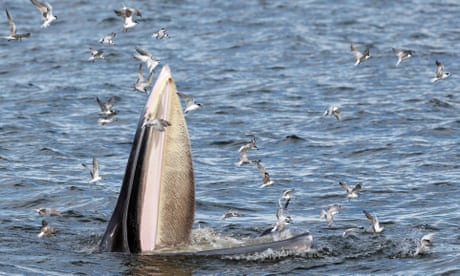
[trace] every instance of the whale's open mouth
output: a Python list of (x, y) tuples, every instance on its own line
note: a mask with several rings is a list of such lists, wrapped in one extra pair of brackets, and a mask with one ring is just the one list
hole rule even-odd
[[(100, 249), (104, 251), (116, 251), (137, 253), (154, 251), (163, 247), (171, 247), (188, 242), (193, 222), (195, 198), (193, 172), (190, 143), (186, 125), (177, 91), (168, 66), (164, 66), (153, 88), (143, 112), (140, 117), (134, 139), (118, 201), (105, 233), (100, 244)], [(159, 118), (167, 120), (171, 125), (164, 131), (142, 126), (146, 118)]]

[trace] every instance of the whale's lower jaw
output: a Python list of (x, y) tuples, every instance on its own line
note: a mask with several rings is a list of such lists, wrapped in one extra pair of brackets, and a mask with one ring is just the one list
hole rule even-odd
[[(190, 143), (185, 121), (175, 85), (168, 66), (164, 66), (152, 90), (144, 110), (139, 120), (120, 193), (116, 206), (100, 244), (100, 249), (104, 251), (129, 252), (135, 253), (150, 252), (166, 247), (172, 248), (189, 242), (193, 222), (195, 198), (193, 170)], [(145, 117), (150, 118), (161, 118), (167, 120), (171, 124), (163, 133), (152, 128), (142, 127)]]

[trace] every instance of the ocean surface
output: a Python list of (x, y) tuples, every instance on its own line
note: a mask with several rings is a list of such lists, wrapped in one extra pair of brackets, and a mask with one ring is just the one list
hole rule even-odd
[[(122, 32), (123, 21), (112, 10), (122, 8), (122, 1), (49, 0), (58, 18), (49, 28), (43, 29), (40, 13), (28, 0), (1, 0), (1, 37), (9, 35), (9, 26), (4, 11), (7, 7), (17, 26), (18, 33), (30, 32), (32, 36), (19, 42), (0, 39), (0, 274), (134, 274), (177, 275), (200, 274), (401, 274), (460, 274), (460, 150), (460, 101), (459, 97), (460, 47), (460, 2), (439, 0), (399, 1), (261, 1), (124, 1), (126, 5), (138, 8), (143, 14), (135, 28)], [(163, 65), (169, 65), (179, 91), (192, 95), (204, 106), (186, 116), (192, 148), (195, 174), (196, 204), (193, 243), (215, 248), (229, 241), (246, 243), (257, 238), (261, 232), (275, 223), (278, 198), (285, 189), (295, 189), (288, 211), (294, 222), (289, 228), (292, 234), (311, 232), (314, 240), (311, 252), (285, 255), (276, 253), (228, 258), (161, 257), (98, 252), (98, 245), (117, 200), (136, 126), (148, 96), (133, 90), (139, 62), (133, 58), (136, 46), (147, 50), (162, 62), (155, 72), (155, 79)], [(249, 159), (261, 159), (275, 183), (272, 187), (260, 188), (262, 178), (255, 165), (238, 166), (239, 147), (250, 141), (255, 136), (259, 150), (249, 152)], [(384, 227), (382, 234), (355, 233), (342, 237), (344, 230), (353, 227), (368, 227), (370, 222), (363, 214), (363, 210), (376, 214)], [(104, 101), (115, 96), (116, 121), (100, 126), (96, 96)], [(418, 240), (427, 233), (435, 233), (435, 241), (430, 251), (421, 256), (413, 256)], [(90, 164), (94, 155), (99, 161), (103, 180), (89, 185), (90, 174), (81, 164)], [(343, 207), (330, 227), (320, 217), (320, 211), (335, 203)], [(338, 181), (362, 185), (360, 197), (348, 200)], [(369, 46), (372, 58), (357, 66), (350, 48), (352, 42), (361, 52)], [(397, 66), (392, 47), (414, 50), (414, 56)], [(43, 218), (60, 231), (54, 236), (37, 238)], [(437, 60), (441, 61), (452, 77), (433, 83)], [(343, 121), (322, 114), (331, 105), (339, 106)], [(89, 62), (89, 47), (104, 50), (104, 59)], [(102, 45), (97, 40), (111, 32), (116, 32), (115, 45)], [(62, 216), (39, 216), (36, 208), (54, 208)], [(162, 27), (166, 27), (171, 38), (159, 40), (150, 36)], [(222, 215), (229, 209), (239, 210), (243, 216), (221, 220)]]

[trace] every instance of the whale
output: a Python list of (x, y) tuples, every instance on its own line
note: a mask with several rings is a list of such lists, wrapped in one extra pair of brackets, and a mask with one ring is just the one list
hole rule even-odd
[[(312, 237), (308, 232), (280, 241), (246, 245), (235, 247), (192, 252), (174, 251), (189, 244), (193, 225), (195, 208), (195, 189), (191, 146), (185, 119), (175, 83), (172, 76), (170, 66), (164, 65), (149, 95), (138, 122), (119, 195), (114, 210), (99, 244), (99, 250), (109, 252), (123, 252), (128, 253), (206, 256), (218, 256), (255, 253), (264, 251), (268, 249), (277, 250), (302, 250), (311, 248)], [(146, 119), (159, 118), (167, 121), (170, 125), (163, 131), (145, 126)]]

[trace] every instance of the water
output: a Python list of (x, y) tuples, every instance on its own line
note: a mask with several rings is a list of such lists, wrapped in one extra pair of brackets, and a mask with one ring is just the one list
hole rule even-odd
[[(358, 1), (344, 1), (334, 4), (323, 1), (291, 1), (286, 4), (270, 1), (131, 1), (127, 4), (141, 9), (143, 15), (138, 26), (126, 33), (121, 32), (122, 22), (112, 11), (122, 6), (116, 1), (51, 1), (58, 19), (49, 29), (41, 29), (39, 11), (27, 0), (2, 1), (2, 9), (7, 7), (17, 24), (18, 32), (31, 32), (33, 36), (20, 42), (0, 41), (0, 134), (1, 207), (0, 272), (25, 274), (113, 274), (221, 274), (389, 273), (393, 274), (458, 273), (460, 260), (459, 247), (459, 144), (460, 130), (458, 89), (460, 5), (455, 1), (374, 1), (365, 5)], [(164, 64), (170, 64), (179, 91), (194, 95), (203, 105), (202, 109), (187, 116), (194, 161), (196, 190), (195, 238), (212, 244), (224, 237), (245, 240), (255, 237), (275, 221), (277, 199), (284, 189), (295, 188), (295, 198), (290, 205), (289, 214), (295, 219), (290, 231), (297, 233), (311, 231), (316, 252), (296, 255), (224, 260), (216, 258), (165, 258), (96, 252), (97, 246), (116, 202), (136, 125), (147, 96), (131, 90), (137, 76), (137, 61), (131, 57), (136, 46), (147, 49)], [(238, 167), (238, 148), (253, 137), (257, 138), (260, 150), (250, 152), (250, 158), (262, 160), (276, 184), (263, 190), (258, 187), (262, 180), (256, 168), (249, 166)], [(383, 234), (340, 236), (349, 227), (369, 225), (361, 210), (377, 214), (385, 229)], [(33, 209), (50, 206), (62, 212), (63, 217), (45, 217), (53, 226), (61, 229), (57, 236), (37, 239), (41, 219)], [(116, 95), (117, 122), (101, 126), (97, 124), (98, 108), (95, 98), (107, 99)], [(415, 258), (410, 255), (418, 239), (429, 231), (436, 233), (435, 245), (429, 254)], [(88, 184), (89, 175), (80, 163), (90, 163), (93, 155), (99, 159), (104, 180), (95, 185)], [(341, 204), (342, 210), (330, 228), (319, 217), (320, 210), (335, 203)], [(356, 67), (349, 47), (352, 41), (362, 51), (370, 45), (372, 59)], [(348, 201), (338, 181), (364, 185), (360, 198)], [(415, 56), (396, 67), (392, 47), (415, 49)], [(434, 84), (429, 81), (434, 75), (436, 59), (441, 60), (452, 77)], [(340, 105), (344, 121), (321, 115), (330, 104)], [(105, 61), (88, 62), (89, 47), (104, 48)], [(98, 38), (113, 31), (118, 32), (113, 46), (98, 45)], [(150, 35), (162, 27), (168, 28), (171, 39), (158, 41)], [(240, 210), (244, 217), (220, 220), (223, 212), (231, 208)], [(9, 31), (6, 16), (2, 16), (2, 37)]]

